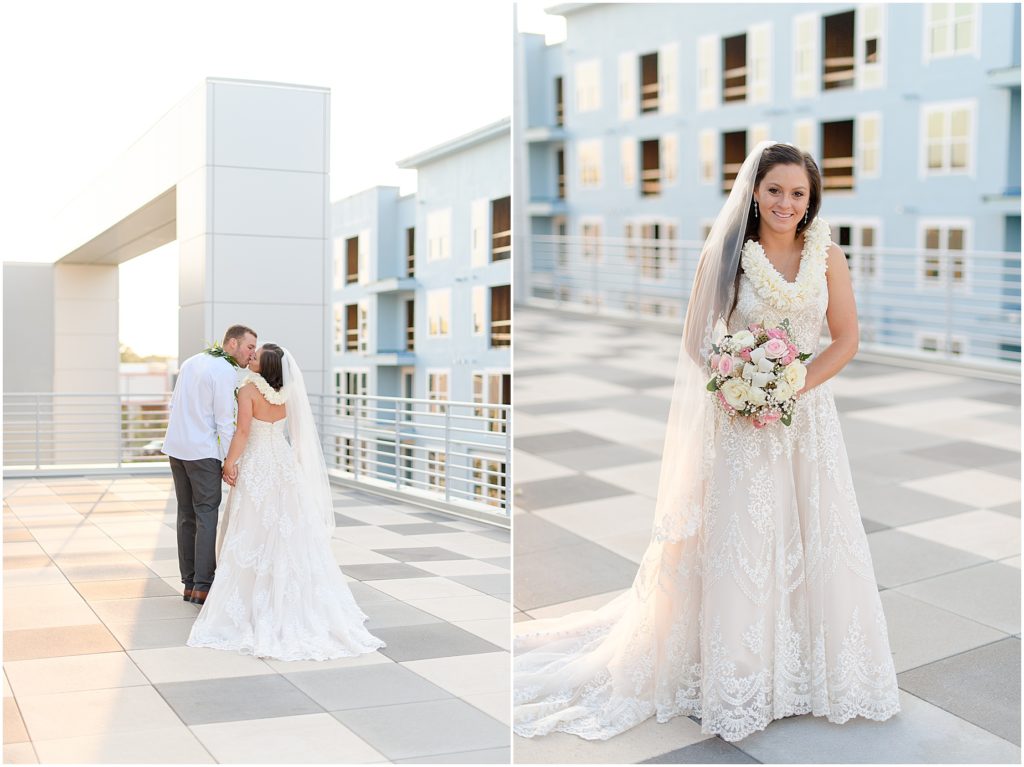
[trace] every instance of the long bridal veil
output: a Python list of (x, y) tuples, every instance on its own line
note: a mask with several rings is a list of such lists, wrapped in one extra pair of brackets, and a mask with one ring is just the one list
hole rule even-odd
[(731, 305), (757, 170), (763, 151), (776, 142), (760, 142), (742, 164), (729, 195), (702, 248), (685, 317), (673, 393), (664, 442), (652, 536), (631, 588), (599, 609), (528, 623), (515, 641), (514, 677), (515, 693), (514, 729), (517, 734), (529, 737), (560, 729), (590, 739), (607, 739), (655, 715), (662, 722), (679, 715), (700, 714), (701, 655), (699, 626), (686, 623), (699, 613), (700, 583), (699, 531), (707, 478), (715, 453), (712, 413), (706, 389), (706, 358), (712, 339), (725, 332), (725, 317)]

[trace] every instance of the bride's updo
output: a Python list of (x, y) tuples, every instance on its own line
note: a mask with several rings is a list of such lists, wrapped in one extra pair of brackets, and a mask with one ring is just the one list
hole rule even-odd
[(283, 385), (283, 360), (284, 350), (276, 344), (267, 343), (263, 345), (259, 360), (260, 374), (275, 391), (280, 391)]

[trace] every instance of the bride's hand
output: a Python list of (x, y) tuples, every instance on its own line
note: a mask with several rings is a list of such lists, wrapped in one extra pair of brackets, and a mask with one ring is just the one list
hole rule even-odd
[(222, 471), (222, 477), (225, 483), (233, 487), (236, 483), (238, 471), (238, 465), (236, 463), (231, 465), (225, 465)]

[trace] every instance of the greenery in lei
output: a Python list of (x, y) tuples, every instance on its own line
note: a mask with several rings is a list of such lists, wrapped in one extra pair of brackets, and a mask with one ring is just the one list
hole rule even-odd
[(211, 356), (225, 359), (231, 363), (233, 367), (237, 368), (241, 367), (235, 359), (222, 348), (220, 344), (215, 342), (209, 346), (204, 350), (205, 353)]

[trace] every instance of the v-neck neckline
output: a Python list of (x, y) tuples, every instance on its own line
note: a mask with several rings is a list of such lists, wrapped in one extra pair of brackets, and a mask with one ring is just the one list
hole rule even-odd
[(787, 285), (796, 285), (799, 281), (805, 263), (807, 259), (808, 243), (807, 232), (810, 227), (807, 227), (802, 234), (804, 243), (801, 249), (797, 272), (792, 281), (787, 279), (770, 260), (760, 241), (751, 239), (764, 260), (781, 281)]

